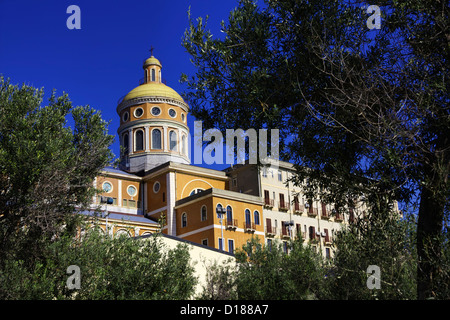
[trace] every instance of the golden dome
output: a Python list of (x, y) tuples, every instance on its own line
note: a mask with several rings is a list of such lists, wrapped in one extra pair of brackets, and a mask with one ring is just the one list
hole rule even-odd
[(124, 101), (139, 97), (145, 97), (149, 96), (154, 97), (160, 97), (169, 98), (173, 99), (178, 100), (184, 103), (184, 101), (180, 95), (176, 91), (162, 83), (154, 82), (148, 82), (137, 87), (129, 92), (123, 99)]
[(152, 55), (151, 57), (146, 60), (145, 60), (144, 64), (144, 68), (149, 65), (158, 65), (159, 67), (163, 67), (162, 66), (159, 60), (157, 59)]

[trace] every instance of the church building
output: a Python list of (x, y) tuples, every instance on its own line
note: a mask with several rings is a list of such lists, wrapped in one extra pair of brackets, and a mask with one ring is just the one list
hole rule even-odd
[[(284, 182), (295, 172), (291, 163), (281, 162), (278, 171), (259, 170), (255, 165), (236, 165), (222, 171), (192, 165), (189, 155), (190, 137), (187, 121), (189, 106), (177, 92), (162, 82), (162, 64), (153, 55), (143, 62), (144, 77), (139, 85), (119, 100), (116, 111), (121, 120), (117, 132), (121, 148), (119, 168), (105, 168), (95, 180), (95, 186), (103, 192), (93, 200), (92, 210), (100, 204), (102, 213), (101, 227), (112, 236), (123, 234), (133, 237), (159, 232), (184, 240), (232, 253), (253, 237), (258, 237), (261, 243), (269, 244), (276, 239), (283, 242), (296, 237), (302, 237), (321, 250), (324, 256), (331, 256), (333, 234), (346, 222), (350, 221), (353, 217), (331, 216), (332, 206), (298, 196), (302, 191)], [(109, 203), (101, 203), (104, 198), (110, 198)]]

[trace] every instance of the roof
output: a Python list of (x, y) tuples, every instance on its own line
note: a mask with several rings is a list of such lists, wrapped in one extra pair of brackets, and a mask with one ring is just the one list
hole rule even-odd
[[(158, 225), (158, 223), (145, 217), (142, 215), (121, 213), (109, 212), (108, 217), (108, 219), (119, 220), (130, 222), (145, 223), (145, 224)], [(94, 216), (95, 216), (99, 218), (107, 218), (105, 217), (105, 213), (104, 211), (98, 212), (97, 213), (93, 211), (84, 211), (80, 213), (87, 215)]]
[(180, 95), (173, 89), (169, 87), (162, 83), (154, 82), (148, 82), (137, 87), (130, 91), (123, 99), (123, 101), (129, 100), (140, 97), (158, 97), (169, 98), (180, 101), (184, 103), (184, 101)]
[(151, 57), (146, 60), (145, 59), (144, 66), (145, 68), (148, 65), (157, 65), (161, 67), (162, 67), (162, 66), (159, 60), (157, 59), (153, 56), (151, 56)]
[(102, 169), (102, 171), (112, 173), (124, 175), (137, 178), (140, 177), (136, 175), (116, 168), (110, 167), (106, 167)]

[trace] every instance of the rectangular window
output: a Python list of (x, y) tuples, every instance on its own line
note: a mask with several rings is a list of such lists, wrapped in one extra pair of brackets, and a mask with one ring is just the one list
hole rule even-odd
[(219, 250), (223, 250), (223, 239), (221, 238), (218, 239)]
[(270, 252), (272, 248), (272, 239), (267, 239), (267, 246), (269, 250)]
[(228, 241), (228, 250), (230, 253), (234, 253), (234, 240), (230, 239)]
[(203, 239), (202, 241), (202, 245), (208, 246), (208, 239)]
[(282, 181), (282, 172), (280, 171), (278, 171), (278, 181)]
[(127, 199), (123, 199), (123, 206), (126, 207), (128, 206)]

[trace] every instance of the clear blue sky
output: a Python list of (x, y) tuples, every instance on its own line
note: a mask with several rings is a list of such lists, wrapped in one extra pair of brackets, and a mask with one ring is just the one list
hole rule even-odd
[[(102, 112), (103, 119), (110, 121), (109, 133), (115, 135), (119, 126), (119, 119), (116, 113), (117, 100), (129, 91), (137, 86), (139, 79), (143, 77), (142, 62), (150, 56), (149, 47), (154, 46), (154, 56), (160, 60), (163, 66), (162, 73), (167, 85), (181, 93), (184, 88), (179, 82), (181, 73), (193, 74), (195, 70), (189, 60), (189, 56), (181, 45), (181, 39), (188, 24), (187, 10), (191, 7), (192, 18), (209, 15), (208, 25), (214, 35), (219, 35), (221, 20), (227, 20), (230, 11), (237, 6), (237, 0), (153, 0), (149, 1), (131, 0), (126, 1), (108, 0), (48, 0), (36, 1), (0, 0), (0, 74), (10, 79), (13, 84), (25, 83), (39, 88), (44, 87), (46, 95), (56, 88), (57, 94), (68, 93), (74, 105), (89, 105)], [(65, 24), (70, 15), (66, 11), (69, 5), (78, 5), (81, 11), (81, 30), (69, 30)], [(116, 140), (112, 148), (114, 154), (119, 155), (119, 145)], [(193, 116), (188, 121), (193, 135)]]

